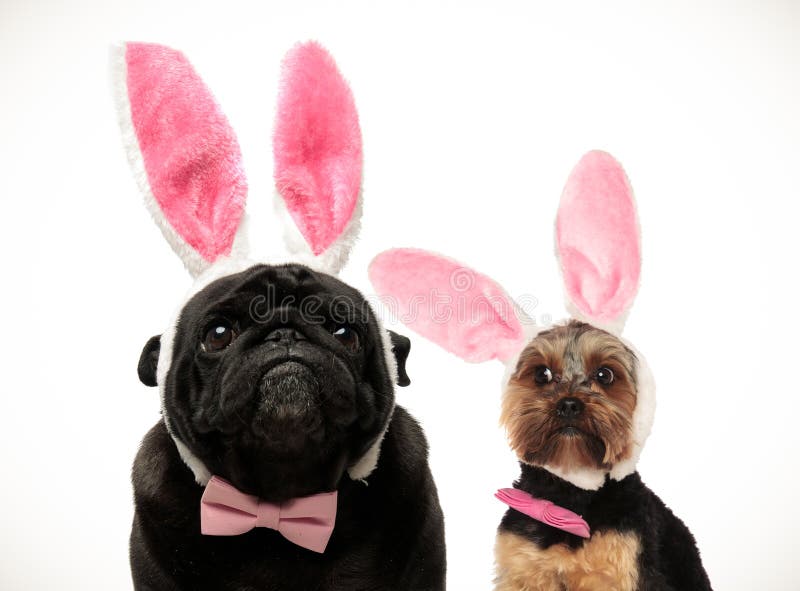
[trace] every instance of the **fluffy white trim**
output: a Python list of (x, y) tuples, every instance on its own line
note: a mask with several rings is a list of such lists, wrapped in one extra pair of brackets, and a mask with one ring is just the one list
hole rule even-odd
[[(112, 45), (110, 51), (110, 60), (112, 88), (124, 148), (135, 180), (143, 196), (146, 207), (172, 249), (179, 257), (192, 276), (197, 277), (211, 265), (177, 233), (165, 216), (152, 191), (149, 181), (137, 135), (133, 124), (127, 84), (126, 43)], [(244, 256), (247, 251), (246, 225), (244, 217), (237, 230), (230, 257)]]
[(499, 360), (504, 364), (505, 368), (501, 384), (501, 389), (504, 392), (512, 375), (515, 371), (519, 360), (519, 356), (528, 344), (542, 331), (550, 327), (548, 326), (541, 326), (536, 324), (535, 320), (531, 318), (515, 303), (523, 329), (524, 337), (519, 350), (516, 354), (504, 360)]
[(636, 471), (636, 467), (643, 448), (651, 431), (655, 413), (656, 403), (656, 386), (652, 372), (643, 355), (627, 340), (623, 339), (624, 343), (634, 352), (638, 359), (637, 378), (637, 402), (633, 417), (633, 446), (629, 457), (613, 466), (610, 475), (615, 480), (621, 480)]
[(599, 328), (619, 337), (623, 330), (630, 312), (632, 302), (624, 310), (620, 315), (613, 319), (603, 322), (584, 316), (578, 309), (570, 299), (566, 296), (566, 308), (573, 318)]
[(581, 468), (565, 471), (559, 468), (548, 465), (541, 466), (551, 473), (559, 477), (584, 490), (598, 490), (604, 483), (607, 472), (601, 469), (587, 468)]
[(282, 196), (275, 190), (273, 202), (275, 214), (281, 222), (283, 229), (283, 236), (286, 247), (294, 262), (302, 263), (316, 270), (331, 274), (336, 276), (347, 262), (351, 250), (356, 241), (360, 231), (362, 211), (362, 191), (360, 190), (351, 218), (340, 236), (333, 242), (329, 248), (317, 256), (313, 255), (309, 246), (288, 210)]
[(389, 331), (382, 326), (379, 319), (370, 307), (370, 312), (373, 316), (378, 324), (380, 332), (384, 356), (387, 369), (393, 385), (397, 384), (399, 377), (397, 362), (396, 358), (393, 352), (393, 346), (389, 332)]
[(167, 241), (192, 275), (196, 276), (209, 265), (169, 224), (152, 192), (149, 182), (137, 136), (133, 125), (127, 85), (126, 44), (116, 44), (111, 47), (111, 78), (123, 143), (128, 160), (136, 182), (144, 198), (145, 205)]
[(166, 407), (166, 396), (165, 389), (167, 377), (173, 356), (174, 342), (179, 317), (184, 304), (192, 295), (188, 295), (183, 301), (176, 311), (174, 316), (167, 329), (162, 334), (160, 340), (161, 345), (157, 367), (157, 383), (160, 395), (162, 416), (166, 427), (175, 444), (181, 458), (193, 474), (197, 483), (202, 486), (206, 485), (210, 478), (210, 472), (203, 462), (193, 454), (185, 444), (174, 433)]
[(173, 356), (175, 333), (176, 335), (180, 315), (186, 303), (196, 294), (215, 280), (247, 269), (256, 263), (244, 259), (223, 257), (205, 269), (196, 279), (177, 308), (167, 329), (163, 333), (160, 340), (161, 344), (157, 369), (157, 381), (161, 402), (162, 415), (167, 429), (175, 443), (181, 458), (193, 473), (198, 484), (205, 486), (210, 478), (210, 472), (203, 462), (189, 450), (187, 446), (174, 433), (169, 416), (166, 409), (166, 394), (165, 390), (166, 380)]
[[(351, 479), (356, 480), (364, 480), (373, 472), (377, 465), (379, 458), (381, 445), (392, 418), (394, 410), (394, 407), (390, 412), (386, 423), (382, 432), (362, 458), (348, 468), (348, 473)], [(395, 390), (398, 379), (398, 371), (396, 358), (393, 352), (391, 338), (388, 331), (380, 323), (376, 315), (375, 317), (379, 325), (383, 349), (386, 365), (392, 385)], [(374, 316), (374, 311), (370, 311)]]
[(193, 454), (185, 444), (171, 433), (173, 440), (175, 443), (181, 458), (194, 474), (196, 482), (201, 486), (206, 486), (212, 475), (203, 462)]
[(355, 463), (350, 466), (347, 470), (349, 476), (352, 480), (361, 481), (366, 481), (367, 477), (372, 473), (377, 466), (380, 454), (382, 442), (388, 429), (392, 419), (394, 408), (389, 412), (389, 417), (381, 433), (372, 445), (362, 457)]

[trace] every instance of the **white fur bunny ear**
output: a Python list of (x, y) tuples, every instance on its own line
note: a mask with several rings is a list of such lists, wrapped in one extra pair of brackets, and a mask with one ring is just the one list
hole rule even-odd
[(563, 192), (556, 222), (556, 248), (562, 271), (570, 312), (575, 316), (592, 324), (619, 334), (638, 290), (641, 261), (640, 234), (633, 192), (623, 168), (610, 154), (600, 151), (591, 151), (582, 157), (571, 173)]
[(525, 335), (518, 314), (522, 314), (508, 294), (493, 280), (451, 259), (419, 249), (392, 249), (376, 255), (369, 267), (369, 278), (384, 302), (408, 327), (447, 350), (469, 362), (480, 362), (496, 359), (505, 362), (516, 357), (524, 345)]
[(233, 130), (205, 84), (182, 53), (162, 45), (141, 43), (127, 43), (114, 48), (112, 55), (119, 117), (130, 162), (149, 210), (165, 237), (192, 275), (196, 276), (220, 257), (231, 254), (241, 223), (246, 199), (247, 185), (242, 166), (240, 149)]
[(346, 261), (360, 226), (362, 165), (362, 139), (353, 95), (330, 54), (316, 42), (308, 42), (294, 47), (284, 58), (273, 141), (275, 182), (278, 193), (302, 236), (298, 241), (287, 235), (288, 247), (296, 254), (308, 254), (308, 249), (316, 258), (316, 265), (329, 272), (336, 274)]

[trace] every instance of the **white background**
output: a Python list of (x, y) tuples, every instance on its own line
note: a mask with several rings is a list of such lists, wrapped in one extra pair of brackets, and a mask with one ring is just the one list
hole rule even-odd
[[(108, 44), (123, 39), (163, 42), (184, 50), (214, 91), (240, 137), (251, 189), (250, 202), (255, 215), (270, 213), (272, 116), (279, 61), (295, 41), (316, 37), (331, 50), (355, 92), (366, 147), (364, 231), (343, 278), (369, 292), (365, 266), (376, 253), (391, 246), (419, 246), (447, 253), (498, 279), (513, 296), (535, 295), (538, 315), (564, 316), (559, 279), (552, 251), (552, 224), (562, 185), (575, 162), (589, 148), (607, 149), (624, 164), (637, 194), (643, 235), (643, 282), (625, 334), (648, 356), (659, 385), (655, 427), (639, 466), (644, 479), (692, 528), (716, 590), (797, 589), (798, 468), (797, 239), (798, 159), (800, 155), (800, 8), (793, 2), (623, 4), (400, 2), (173, 3), (147, 0), (126, 3), (1, 0), (0, 19), (0, 196), (2, 200), (2, 397), (0, 439), (0, 589), (130, 589), (126, 544), (132, 513), (129, 469), (139, 441), (158, 416), (157, 392), (138, 383), (134, 367), (146, 338), (161, 331), (191, 281), (146, 214), (123, 155), (108, 82)], [(414, 384), (398, 397), (422, 422), (431, 443), (431, 459), (447, 521), (450, 590), (490, 590), (493, 536), (503, 508), (491, 494), (512, 481), (518, 470), (497, 423), (501, 365), (470, 366), (417, 337), (408, 366)], [(266, 215), (253, 221), (257, 233), (274, 236), (276, 228)]]

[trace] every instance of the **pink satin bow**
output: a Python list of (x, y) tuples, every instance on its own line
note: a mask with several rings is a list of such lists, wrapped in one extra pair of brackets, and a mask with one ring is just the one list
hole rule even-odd
[(324, 552), (334, 528), (337, 508), (337, 491), (290, 499), (278, 505), (261, 501), (258, 497), (242, 493), (227, 481), (213, 475), (206, 487), (201, 500), (201, 531), (203, 535), (229, 536), (243, 534), (256, 527), (265, 527), (276, 530), (286, 539), (297, 545), (319, 553)]
[(522, 490), (510, 488), (499, 489), (495, 497), (512, 508), (541, 522), (575, 535), (586, 538), (590, 537), (590, 528), (586, 521), (575, 513), (546, 500), (535, 498)]

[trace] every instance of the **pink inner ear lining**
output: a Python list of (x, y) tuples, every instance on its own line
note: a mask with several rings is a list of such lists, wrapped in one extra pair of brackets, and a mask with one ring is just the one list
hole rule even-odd
[(641, 263), (639, 230), (633, 193), (623, 167), (610, 155), (601, 151), (592, 151), (585, 155), (572, 171), (562, 195), (556, 226), (557, 249), (559, 254), (567, 295), (580, 312), (588, 318), (601, 321), (612, 321), (622, 316), (630, 306), (637, 293)]
[(496, 282), (450, 259), (418, 249), (393, 249), (380, 254), (371, 263), (369, 269), (370, 279), (387, 307), (405, 324), (420, 334), (467, 361), (479, 362), (495, 359), (505, 360), (518, 353), (524, 341), (524, 334), (513, 302)]
[(353, 95), (329, 53), (317, 43), (311, 42), (297, 46), (288, 53), (284, 61), (273, 142), (276, 186), (298, 228), (316, 255), (322, 254), (344, 232), (354, 213), (360, 190), (362, 174), (362, 139)]
[(161, 45), (129, 42), (126, 46), (127, 85), (132, 121), (151, 191), (169, 225), (196, 251), (207, 261), (212, 262), (220, 256), (229, 254), (244, 210), (247, 190), (247, 183), (242, 167), (240, 149), (233, 130), (205, 84), (182, 53)]

